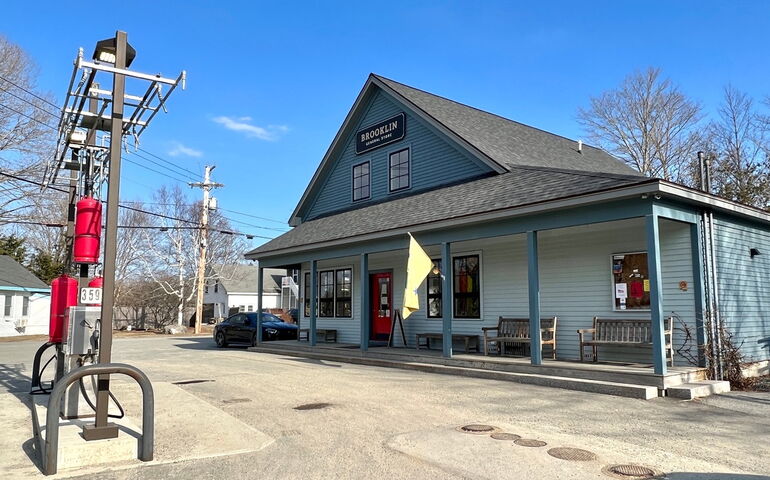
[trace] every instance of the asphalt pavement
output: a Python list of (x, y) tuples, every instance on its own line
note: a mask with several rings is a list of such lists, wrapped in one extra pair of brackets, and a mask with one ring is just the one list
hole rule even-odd
[[(155, 386), (158, 405), (156, 458), (152, 463), (130, 462), (62, 471), (61, 476), (115, 479), (212, 479), (235, 478), (316, 479), (400, 478), (411, 479), (484, 478), (537, 479), (607, 479), (612, 465), (637, 465), (676, 479), (770, 479), (770, 429), (770, 393), (733, 392), (698, 401), (680, 401), (662, 398), (646, 401), (496, 381), (331, 362), (249, 352), (242, 348), (217, 349), (210, 337), (146, 337), (114, 339), (113, 361), (132, 364), (146, 372)], [(23, 465), (32, 464), (27, 423), (30, 409), (19, 408), (25, 401), (33, 355), (39, 341), (0, 343), (0, 400), (6, 405), (2, 427), (9, 433), (0, 443), (0, 477), (44, 477)], [(116, 378), (113, 389), (131, 417), (140, 425), (140, 398), (137, 387)], [(487, 433), (465, 433), (458, 428), (467, 425), (489, 425), (498, 433), (508, 433), (547, 444), (543, 446), (525, 446), (515, 443), (512, 436), (497, 441)], [(585, 450), (582, 461), (557, 458), (553, 449), (564, 447)]]

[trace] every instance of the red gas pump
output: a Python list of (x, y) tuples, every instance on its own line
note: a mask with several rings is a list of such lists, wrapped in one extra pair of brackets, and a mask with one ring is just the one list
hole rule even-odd
[(49, 342), (56, 343), (61, 343), (67, 324), (67, 311), (69, 307), (78, 305), (78, 283), (76, 279), (67, 275), (62, 275), (52, 281), (51, 288), (50, 322), (49, 329)]

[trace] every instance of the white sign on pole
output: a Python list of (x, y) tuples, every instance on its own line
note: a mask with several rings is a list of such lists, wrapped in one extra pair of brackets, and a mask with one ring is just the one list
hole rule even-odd
[(80, 289), (80, 303), (85, 304), (100, 304), (102, 300), (102, 288), (87, 288), (85, 287)]

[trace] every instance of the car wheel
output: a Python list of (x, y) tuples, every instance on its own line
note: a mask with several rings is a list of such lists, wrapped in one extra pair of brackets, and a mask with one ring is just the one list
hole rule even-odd
[(215, 338), (216, 343), (219, 348), (222, 348), (227, 346), (227, 342), (225, 336), (223, 332), (218, 332)]
[(251, 340), (251, 346), (253, 347), (257, 346), (257, 334), (256, 332), (252, 335)]

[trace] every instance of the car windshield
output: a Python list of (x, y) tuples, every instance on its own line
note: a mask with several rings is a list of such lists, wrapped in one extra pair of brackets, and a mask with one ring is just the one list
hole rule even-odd
[[(264, 313), (262, 315), (262, 322), (282, 322), (284, 321), (280, 318), (272, 314)], [(258, 314), (254, 313), (249, 315), (249, 319), (251, 323), (252, 322), (256, 323), (257, 319), (257, 315)]]

